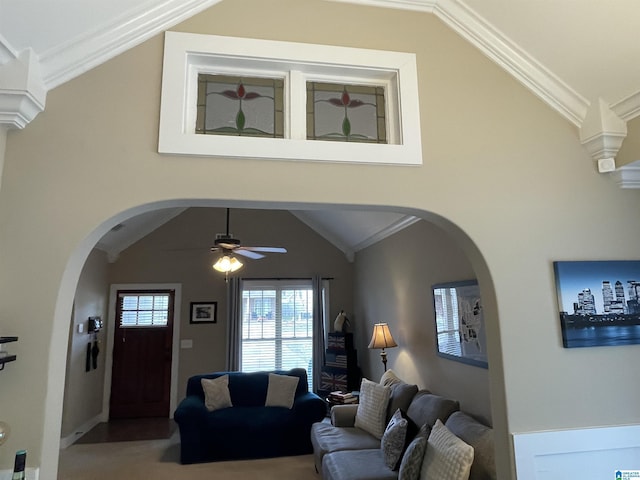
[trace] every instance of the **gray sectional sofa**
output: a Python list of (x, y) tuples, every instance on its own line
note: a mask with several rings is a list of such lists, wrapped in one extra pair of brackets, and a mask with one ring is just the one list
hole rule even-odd
[[(387, 464), (380, 439), (356, 425), (356, 417), (358, 405), (337, 405), (332, 408), (330, 418), (314, 424), (311, 430), (311, 442), (313, 446), (315, 467), (324, 480), (392, 480), (408, 478), (417, 478), (415, 472), (409, 474), (409, 466), (403, 471), (404, 466), (391, 468)], [(398, 408), (418, 427), (426, 426), (426, 437), (439, 419), (451, 433), (473, 448), (473, 460), (468, 480), (496, 480), (494, 457), (493, 430), (460, 410), (457, 401), (433, 394), (426, 390), (418, 390), (415, 385), (408, 385), (391, 373), (391, 382), (384, 375), (380, 382), (388, 383), (391, 390), (385, 421), (388, 421)]]

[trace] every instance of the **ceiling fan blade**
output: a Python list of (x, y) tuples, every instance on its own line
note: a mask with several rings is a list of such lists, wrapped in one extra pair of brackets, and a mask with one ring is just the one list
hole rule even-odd
[(277, 253), (287, 253), (287, 249), (280, 247), (239, 247), (244, 250), (248, 250), (256, 252)]
[(242, 248), (238, 248), (233, 251), (233, 253), (252, 259), (260, 259), (265, 257), (264, 255)]

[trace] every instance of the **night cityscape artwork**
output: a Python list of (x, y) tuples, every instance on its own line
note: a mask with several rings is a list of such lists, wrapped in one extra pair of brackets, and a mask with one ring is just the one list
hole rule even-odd
[(640, 261), (563, 261), (554, 263), (554, 268), (563, 341), (564, 348), (580, 347), (640, 344)]

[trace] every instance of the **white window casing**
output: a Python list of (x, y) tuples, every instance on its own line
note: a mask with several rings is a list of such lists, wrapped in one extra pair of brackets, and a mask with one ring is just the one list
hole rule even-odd
[[(163, 69), (158, 152), (166, 154), (239, 158), (411, 165), (422, 165), (422, 160), (416, 58), (414, 53), (396, 52), (218, 36), (173, 32), (166, 32)], [(197, 80), (200, 73), (284, 78), (285, 84), (285, 139), (195, 134), (195, 126), (197, 113)], [(316, 81), (363, 85), (383, 86), (385, 90), (386, 118), (388, 144), (383, 144), (306, 140), (306, 81)]]

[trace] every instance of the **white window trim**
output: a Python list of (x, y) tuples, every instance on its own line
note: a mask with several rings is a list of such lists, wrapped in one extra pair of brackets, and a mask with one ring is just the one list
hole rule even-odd
[[(283, 291), (292, 289), (299, 290), (311, 290), (313, 293), (313, 284), (312, 279), (296, 279), (280, 280), (274, 279), (272, 280), (244, 280), (242, 286), (242, 292), (243, 298), (245, 292), (266, 290), (275, 292), (274, 301), (276, 305), (280, 305), (280, 311), (276, 306), (274, 321), (282, 326), (284, 320), (282, 309), (282, 295)], [(312, 321), (311, 330), (311, 335), (302, 337), (290, 337), (279, 335), (274, 335), (273, 340), (276, 344), (280, 343), (280, 356), (284, 357), (285, 346), (288, 343), (295, 343), (306, 340), (310, 341), (311, 351), (312, 354), (311, 363), (313, 367), (313, 344), (315, 340), (315, 329)], [(244, 359), (244, 344), (254, 342), (261, 339), (253, 338), (245, 338), (241, 334), (239, 338), (240, 358), (241, 371), (257, 371), (263, 369), (253, 370), (246, 370), (242, 368)], [(313, 370), (309, 371), (306, 365), (302, 366), (298, 365), (308, 371), (308, 387), (309, 391), (313, 391)], [(242, 331), (244, 331), (244, 322), (245, 314), (250, 313), (242, 311)], [(288, 367), (280, 366), (272, 366), (267, 369), (288, 369)], [(243, 299), (242, 306), (243, 310), (245, 305)]]
[[(158, 152), (168, 154), (208, 156), (215, 157), (389, 164), (402, 165), (422, 165), (422, 158), (416, 59), (415, 54), (307, 44), (172, 32), (165, 32), (165, 42)], [(285, 139), (195, 134), (197, 79), (199, 73), (214, 73), (232, 75), (279, 76), (285, 79)], [(384, 86), (386, 90), (388, 144), (378, 144), (306, 140), (306, 81), (325, 81)]]

